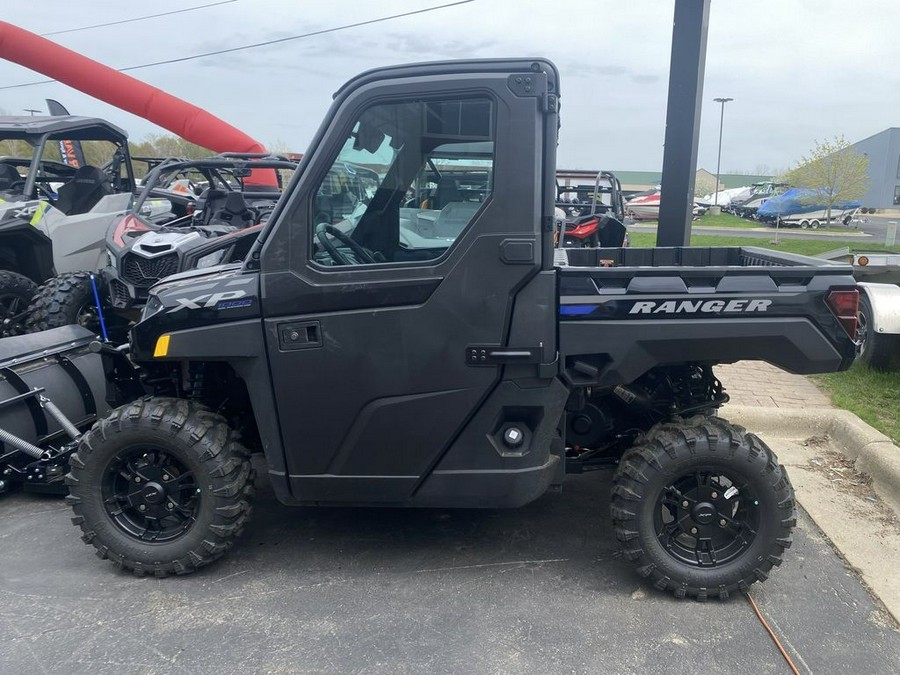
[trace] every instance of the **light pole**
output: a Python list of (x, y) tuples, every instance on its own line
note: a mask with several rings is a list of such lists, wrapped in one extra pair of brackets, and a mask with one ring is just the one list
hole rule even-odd
[(23, 109), (24, 111), (29, 112), (31, 116), (34, 116), (36, 112), (37, 113), (41, 112), (41, 110), (39, 109)]
[(726, 103), (735, 100), (732, 98), (720, 97), (713, 100), (721, 104), (720, 125), (717, 166), (715, 191), (714, 200), (714, 205), (718, 206), (719, 181), (721, 161), (722, 136), (724, 117), (724, 108)]

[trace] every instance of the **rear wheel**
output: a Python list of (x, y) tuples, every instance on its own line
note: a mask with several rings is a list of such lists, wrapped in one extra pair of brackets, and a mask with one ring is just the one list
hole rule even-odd
[(37, 288), (36, 284), (23, 275), (8, 270), (0, 270), (0, 337), (6, 337), (23, 333), (30, 303)]
[(810, 224), (808, 220), (801, 220), (800, 224), (800, 228), (803, 229), (808, 229), (809, 225)]
[(818, 220), (812, 220), (810, 223), (811, 229), (818, 229), (820, 225), (820, 221)]
[(772, 567), (781, 563), (784, 550), (789, 547), (796, 518), (793, 489), (785, 471), (769, 448), (754, 435), (719, 418), (696, 417), (686, 421), (661, 424), (650, 431), (641, 444), (629, 450), (622, 458), (614, 479), (611, 506), (616, 535), (639, 573), (660, 589), (673, 592), (678, 598), (691, 597), (703, 600), (710, 596), (726, 599), (734, 592), (746, 590), (753, 582), (766, 580)]
[(57, 276), (47, 281), (38, 288), (28, 309), (28, 316), (26, 326), (27, 332), (35, 332), (75, 324), (81, 325), (96, 333), (100, 332), (100, 323), (89, 272), (74, 272)]
[(83, 530), (83, 541), (96, 547), (98, 556), (139, 575), (151, 573), (157, 576), (189, 573), (218, 559), (232, 546), (250, 516), (253, 474), (246, 449), (237, 442), (235, 433), (220, 416), (195, 403), (163, 397), (140, 400), (117, 409), (86, 433), (70, 460), (71, 472), (66, 479), (71, 494), (67, 499), (76, 514), (72, 522)]

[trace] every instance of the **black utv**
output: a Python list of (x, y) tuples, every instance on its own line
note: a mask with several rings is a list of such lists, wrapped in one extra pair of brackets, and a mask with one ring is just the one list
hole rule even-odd
[[(725, 598), (768, 576), (790, 546), (796, 506), (789, 477), (769, 448), (755, 436), (715, 415), (727, 396), (713, 366), (742, 359), (765, 360), (801, 374), (845, 369), (854, 359), (858, 292), (849, 267), (755, 248), (577, 248), (554, 251), (555, 160), (561, 80), (550, 61), (522, 59), (423, 64), (368, 71), (342, 87), (292, 181), (244, 263), (180, 274), (155, 286), (130, 337), (130, 356), (117, 349), (110, 382), (120, 393), (136, 386), (141, 395), (102, 418), (80, 442), (67, 479), (75, 523), (100, 556), (140, 575), (184, 574), (211, 563), (229, 550), (249, 521), (254, 475), (248, 455), (259, 451), (277, 496), (284, 504), (419, 507), (517, 507), (563, 485), (567, 473), (607, 467), (615, 470), (610, 509), (616, 537), (640, 574), (679, 597)], [(340, 221), (319, 220), (321, 196), (331, 195), (334, 172), (346, 164), (367, 167), (379, 177), (369, 200)], [(486, 174), (485, 187), (440, 204), (410, 201), (436, 157)]]

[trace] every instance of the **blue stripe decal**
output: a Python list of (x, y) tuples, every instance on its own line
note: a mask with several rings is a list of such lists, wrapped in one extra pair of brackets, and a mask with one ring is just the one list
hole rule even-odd
[(565, 316), (583, 316), (592, 313), (599, 305), (562, 305), (560, 308), (560, 315)]

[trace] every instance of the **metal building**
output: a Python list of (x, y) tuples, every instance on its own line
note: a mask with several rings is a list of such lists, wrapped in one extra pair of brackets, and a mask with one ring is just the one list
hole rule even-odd
[(852, 145), (855, 150), (868, 156), (869, 160), (869, 189), (861, 200), (864, 207), (877, 208), (900, 208), (900, 128), (892, 127), (882, 131)]

